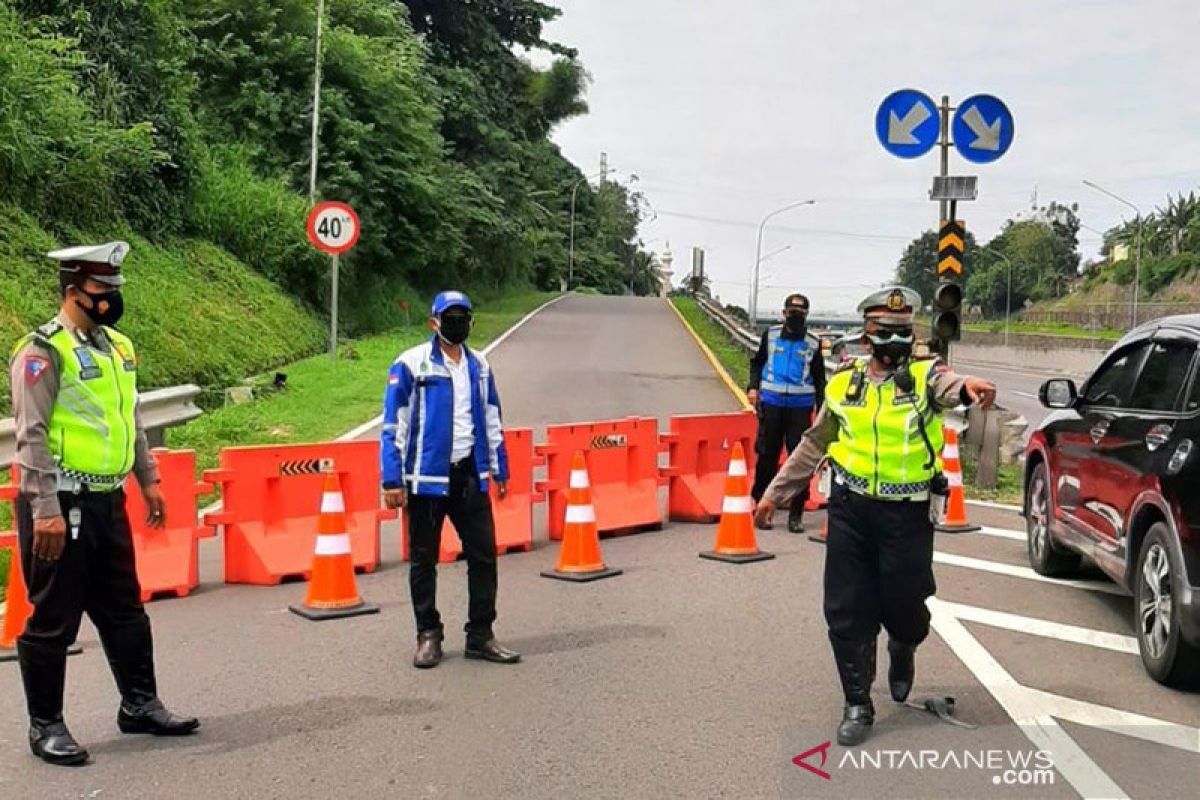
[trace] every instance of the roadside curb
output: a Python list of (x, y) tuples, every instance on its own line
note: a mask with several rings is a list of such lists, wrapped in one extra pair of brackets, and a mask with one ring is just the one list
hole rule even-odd
[(750, 403), (744, 391), (738, 386), (713, 352), (694, 329), (671, 300), (667, 297), (664, 301), (671, 309), (692, 338), (721, 380), (747, 411), (752, 411), (753, 407)]

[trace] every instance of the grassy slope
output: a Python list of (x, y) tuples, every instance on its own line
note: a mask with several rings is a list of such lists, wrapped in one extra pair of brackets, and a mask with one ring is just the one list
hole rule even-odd
[[(250, 374), (312, 354), (323, 346), (326, 334), (320, 319), (250, 268), (221, 249), (199, 240), (180, 240), (158, 247), (125, 231), (107, 235), (71, 234), (71, 241), (97, 241), (119, 237), (127, 239), (133, 247), (124, 269), (130, 279), (124, 290), (128, 312), (120, 327), (133, 338), (140, 355), (139, 383), (143, 389), (195, 382), (216, 392)], [(5, 363), (11, 347), (24, 333), (50, 319), (59, 305), (55, 265), (43, 255), (64, 243), (41, 229), (34, 220), (11, 206), (0, 203), (0, 347), (4, 347)], [(10, 412), (8, 370), (0, 373), (0, 417)]]
[(744, 388), (748, 384), (749, 364), (749, 355), (745, 349), (731, 341), (723, 330), (706, 316), (692, 298), (684, 297), (674, 297), (672, 301), (699, 336), (710, 348), (738, 385)]

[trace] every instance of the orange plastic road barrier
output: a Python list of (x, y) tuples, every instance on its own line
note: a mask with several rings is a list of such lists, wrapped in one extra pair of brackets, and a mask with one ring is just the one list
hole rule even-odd
[(699, 553), (701, 558), (737, 563), (748, 563), (776, 558), (773, 553), (760, 550), (757, 545), (753, 522), (753, 502), (750, 496), (747, 464), (741, 442), (734, 444), (728, 467), (725, 496), (714, 549)]
[(753, 412), (737, 412), (724, 414), (675, 416), (670, 419), (670, 431), (659, 438), (668, 446), (669, 466), (660, 471), (668, 480), (668, 517), (673, 521), (708, 523), (719, 521), (722, 511), (730, 450), (736, 445), (741, 445), (745, 453), (752, 453), (757, 421)]
[(380, 561), (380, 523), (398, 517), (398, 512), (380, 508), (380, 467), (378, 442), (367, 440), (301, 445), (227, 448), (220, 453), (220, 469), (205, 471), (204, 479), (222, 485), (223, 510), (204, 517), (205, 525), (224, 525), (225, 582), (274, 586), (289, 577), (310, 578), (317, 519), (310, 500), (324, 487), (322, 469), (335, 464), (344, 498), (347, 529), (355, 569), (371, 573)]
[[(532, 549), (533, 529), (533, 504), (544, 501), (544, 496), (534, 490), (533, 470), (545, 461), (534, 454), (533, 429), (506, 429), (505, 440), (509, 463), (509, 482), (507, 498), (501, 500), (494, 480), (489, 483), (495, 525), (496, 551), (498, 555), (514, 552), (527, 552)], [(462, 555), (462, 543), (451, 520), (447, 517), (440, 540), (439, 561), (444, 562), (454, 561)], [(402, 533), (401, 560), (408, 560), (407, 523)]]
[(324, 473), (324, 484), (317, 523), (317, 533), (312, 561), (311, 577), (304, 604), (288, 606), (292, 612), (307, 619), (317, 621), (378, 613), (380, 607), (364, 603), (357, 589), (350, 537), (347, 531), (346, 507), (337, 474), (331, 466)]
[(161, 596), (184, 597), (198, 585), (198, 539), (215, 536), (214, 528), (197, 524), (197, 497), (213, 492), (211, 484), (195, 481), (196, 457), (194, 451), (154, 449), (161, 480), (160, 489), (164, 496), (166, 507), (165, 527), (151, 530), (146, 524), (146, 506), (136, 479), (130, 479), (126, 486), (126, 506), (132, 529), (141, 599), (144, 603)]
[(625, 420), (547, 427), (548, 442), (535, 448), (537, 453), (546, 457), (547, 479), (537, 485), (538, 491), (545, 492), (548, 499), (548, 529), (551, 540), (562, 540), (573, 454), (580, 450), (587, 453), (597, 526), (600, 534), (609, 534), (662, 529), (663, 521), (658, 495), (658, 486), (667, 484), (668, 478), (659, 476), (658, 455), (661, 449), (655, 418), (634, 418)]
[(568, 482), (567, 503), (564, 511), (563, 534), (556, 568), (540, 573), (545, 577), (575, 582), (585, 582), (618, 575), (622, 570), (607, 567), (602, 558), (595, 510), (592, 501), (589, 473), (583, 451), (577, 451), (573, 458)]
[(959, 452), (957, 432), (954, 428), (948, 426), (944, 427), (945, 443), (942, 455), (945, 474), (948, 480), (950, 491), (942, 522), (936, 525), (936, 531), (948, 533), (968, 533), (980, 530), (980, 526), (972, 525), (968, 522), (966, 511), (962, 472)]

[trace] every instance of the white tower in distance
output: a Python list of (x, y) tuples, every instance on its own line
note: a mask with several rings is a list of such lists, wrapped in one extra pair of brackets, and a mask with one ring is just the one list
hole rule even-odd
[(673, 259), (673, 255), (668, 241), (663, 255), (661, 261), (660, 273), (661, 281), (660, 296), (666, 298), (671, 290), (673, 273), (672, 269)]

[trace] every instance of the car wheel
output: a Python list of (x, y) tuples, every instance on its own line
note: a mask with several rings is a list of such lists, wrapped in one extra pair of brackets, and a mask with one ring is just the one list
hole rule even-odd
[(1080, 563), (1079, 555), (1059, 550), (1053, 540), (1050, 524), (1052, 517), (1050, 489), (1045, 464), (1037, 464), (1034, 468), (1026, 493), (1027, 550), (1030, 563), (1036, 573), (1046, 576), (1060, 576), (1078, 570)]
[(1165, 523), (1156, 523), (1148, 531), (1137, 561), (1137, 570), (1134, 576), (1135, 628), (1142, 660), (1147, 671), (1156, 681), (1170, 686), (1185, 687), (1195, 685), (1200, 679), (1200, 647), (1182, 640), (1180, 625), (1181, 606), (1179, 602), (1180, 584), (1183, 573), (1171, 543), (1173, 534)]

